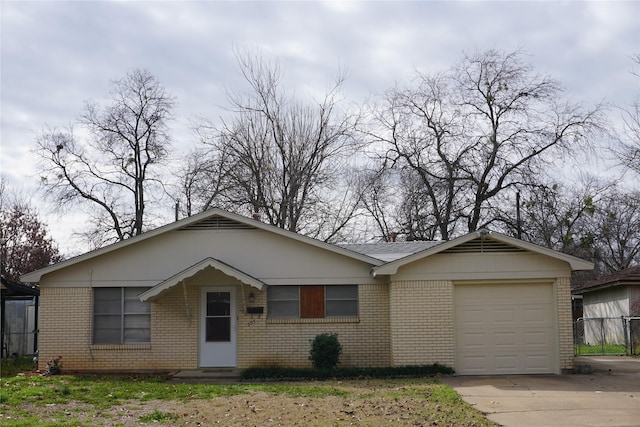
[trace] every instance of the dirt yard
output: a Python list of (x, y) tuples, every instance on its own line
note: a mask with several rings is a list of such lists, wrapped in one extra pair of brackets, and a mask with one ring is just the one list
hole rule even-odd
[(420, 390), (402, 390), (402, 387), (374, 388), (351, 384), (344, 388), (350, 393), (345, 397), (332, 396), (320, 398), (296, 397), (256, 392), (228, 397), (221, 397), (205, 400), (192, 400), (185, 403), (174, 401), (128, 401), (124, 406), (98, 411), (85, 404), (50, 404), (45, 406), (23, 405), (21, 409), (37, 415), (43, 423), (54, 422), (60, 423), (61, 412), (65, 414), (68, 425), (121, 426), (333, 426), (486, 426), (494, 425), (463, 403), (452, 405), (444, 404), (442, 409), (436, 400), (420, 394)]

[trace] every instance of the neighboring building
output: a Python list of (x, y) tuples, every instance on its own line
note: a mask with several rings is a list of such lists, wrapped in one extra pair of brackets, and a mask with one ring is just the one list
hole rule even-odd
[(587, 283), (572, 290), (572, 294), (583, 297), (583, 319), (598, 319), (593, 321), (586, 320), (584, 331), (584, 341), (588, 344), (601, 344), (604, 336), (605, 344), (625, 344), (625, 330), (623, 317), (640, 317), (640, 265), (628, 268), (594, 281)]
[(403, 242), (366, 245), (332, 245), (216, 208), (23, 276), (22, 280), (41, 284), (40, 360), (61, 354), (68, 370), (175, 370), (213, 367), (308, 366), (310, 342), (318, 333), (337, 333), (343, 348), (341, 366), (397, 366), (439, 363), (453, 367), (460, 374), (559, 373), (573, 368), (573, 357), (570, 279), (572, 270), (592, 269), (589, 262), (484, 229), (447, 242)]
[(36, 354), (37, 347), (37, 317), (39, 288), (29, 286), (1, 277), (0, 332), (0, 342), (2, 346), (2, 351), (0, 355), (3, 358)]

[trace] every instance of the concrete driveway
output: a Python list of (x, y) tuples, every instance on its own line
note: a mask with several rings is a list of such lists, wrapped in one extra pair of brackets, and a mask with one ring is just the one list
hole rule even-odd
[(588, 374), (488, 376), (476, 377), (467, 376), (443, 378), (442, 381), (454, 388), (463, 399), (487, 415), (488, 419), (504, 426), (640, 426), (640, 358), (622, 357), (578, 357), (575, 365), (590, 366), (594, 371)]

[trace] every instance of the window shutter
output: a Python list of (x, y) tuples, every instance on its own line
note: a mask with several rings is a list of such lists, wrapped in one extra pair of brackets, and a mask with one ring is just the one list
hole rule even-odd
[(324, 318), (325, 314), (324, 293), (324, 286), (300, 286), (300, 318)]

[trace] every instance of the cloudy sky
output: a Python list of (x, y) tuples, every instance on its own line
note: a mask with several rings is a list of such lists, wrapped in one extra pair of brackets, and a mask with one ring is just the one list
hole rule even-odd
[[(430, 73), (452, 66), (464, 52), (523, 49), (536, 70), (561, 80), (571, 98), (593, 104), (602, 100), (621, 105), (629, 104), (638, 92), (638, 81), (630, 73), (633, 65), (630, 56), (640, 52), (640, 1), (607, 2), (549, 1), (524, 2), (516, 1), (315, 2), (117, 1), (1, 1), (1, 159), (0, 168), (10, 185), (31, 194), (38, 180), (33, 165), (34, 139), (44, 126), (67, 126), (76, 120), (85, 100), (105, 98), (111, 80), (120, 78), (135, 68), (147, 68), (179, 101), (172, 129), (176, 148), (188, 149), (197, 143), (188, 125), (195, 116), (216, 118), (225, 104), (225, 89), (242, 87), (233, 53), (235, 48), (260, 49), (265, 57), (278, 59), (286, 72), (286, 84), (301, 95), (322, 92), (341, 67), (350, 73), (343, 95), (354, 104), (409, 78), (415, 69)], [(46, 218), (57, 241), (68, 241), (72, 220)], [(33, 202), (39, 206), (39, 196), (35, 193)]]

